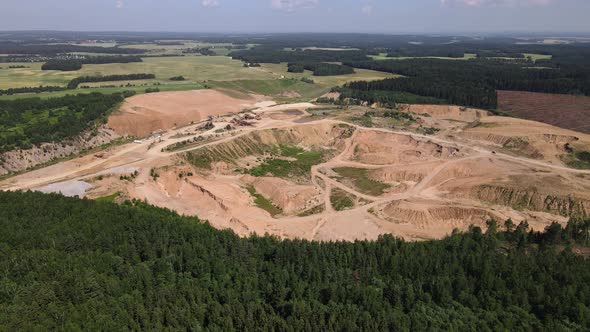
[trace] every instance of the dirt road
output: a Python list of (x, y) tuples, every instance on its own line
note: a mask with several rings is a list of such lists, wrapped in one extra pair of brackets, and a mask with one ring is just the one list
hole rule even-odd
[[(483, 146), (431, 136), (382, 128), (366, 128), (347, 122), (330, 119), (320, 119), (310, 124), (335, 126), (345, 124), (354, 128), (352, 135), (344, 140), (342, 151), (333, 158), (311, 168), (311, 185), (317, 188), (325, 210), (318, 214), (305, 217), (285, 216), (278, 219), (255, 213), (255, 220), (236, 216), (241, 214), (243, 206), (232, 207), (224, 202), (223, 212), (211, 212), (211, 218), (220, 218), (218, 223), (212, 219), (213, 224), (222, 227), (239, 227), (241, 235), (253, 232), (262, 234), (266, 232), (285, 237), (295, 237), (319, 240), (351, 240), (363, 238), (376, 238), (379, 234), (392, 233), (413, 240), (444, 236), (455, 224), (434, 225), (405, 224), (395, 223), (376, 216), (374, 210), (396, 203), (403, 204), (408, 202), (425, 201), (433, 205), (463, 209), (474, 208), (492, 210), (478, 202), (464, 199), (451, 201), (432, 189), (442, 184), (434, 182), (440, 175), (457, 166), (472, 161), (487, 159), (497, 161), (503, 161), (565, 174), (590, 175), (590, 170), (577, 170), (539, 160), (505, 154)], [(229, 132), (220, 130), (227, 125), (229, 119), (219, 119), (213, 128), (203, 132), (195, 133), (201, 123), (169, 130), (160, 137), (110, 148), (100, 157), (89, 155), (10, 178), (0, 183), (0, 190), (19, 190), (34, 189), (60, 182), (93, 179), (111, 169), (123, 167), (134, 167), (145, 170), (138, 178), (142, 184), (149, 184), (148, 170), (155, 165), (171, 165), (170, 160), (181, 160), (176, 156), (191, 149), (199, 149), (225, 143), (260, 130), (294, 128), (311, 125), (308, 123), (298, 123), (298, 119), (309, 115), (305, 110), (316, 106), (310, 103), (304, 103), (277, 105), (266, 103), (251, 112), (263, 115), (253, 127), (240, 127)], [(448, 159), (437, 158), (422, 162), (409, 162), (402, 165), (409, 167), (422, 165), (426, 162), (438, 162), (424, 176), (406, 191), (388, 193), (379, 197), (366, 194), (325, 174), (325, 170), (341, 167), (351, 167), (375, 170), (399, 165), (399, 163), (373, 164), (353, 159), (357, 140), (360, 134), (367, 132), (389, 134), (407, 137), (418, 143), (433, 143), (460, 150), (465, 154)], [(330, 201), (331, 193), (335, 187), (365, 202), (346, 211), (335, 211)], [(193, 202), (172, 201), (171, 193), (165, 190), (154, 196), (161, 200), (161, 206), (176, 208), (191, 204), (189, 211), (199, 211)], [(237, 193), (242, 190), (238, 175), (220, 175), (203, 182), (218, 181)], [(197, 147), (189, 147), (171, 152), (165, 149), (177, 143), (192, 139), (200, 135), (205, 141)], [(278, 120), (265, 115), (289, 110), (300, 110), (302, 115)], [(499, 216), (512, 217), (519, 212), (507, 208), (494, 208)], [(217, 197), (209, 203), (214, 205), (218, 201), (228, 202), (235, 198), (229, 196), (222, 199)], [(213, 197), (216, 193), (199, 187), (204, 192)], [(456, 180), (451, 177), (444, 180), (442, 185)]]

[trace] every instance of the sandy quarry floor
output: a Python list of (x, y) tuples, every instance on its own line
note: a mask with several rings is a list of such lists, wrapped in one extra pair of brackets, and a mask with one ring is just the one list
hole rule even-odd
[[(590, 214), (590, 171), (569, 169), (557, 158), (566, 141), (581, 145), (590, 144), (590, 136), (530, 121), (490, 116), (479, 110), (460, 110), (447, 106), (409, 107), (405, 110), (416, 114), (428, 114), (428, 119), (459, 124), (434, 136), (383, 128), (365, 128), (330, 117), (312, 118), (307, 110), (316, 106), (309, 103), (275, 105), (254, 99), (250, 101), (230, 99), (230, 113), (257, 107), (252, 113), (251, 126), (235, 126), (230, 130), (224, 130), (236, 115), (223, 116), (223, 111), (216, 112), (212, 128), (202, 129), (202, 123), (176, 128), (171, 127), (159, 138), (111, 148), (99, 156), (90, 155), (10, 178), (0, 183), (0, 190), (30, 189), (79, 193), (85, 190), (84, 196), (95, 198), (118, 192), (122, 199), (137, 198), (158, 206), (170, 208), (187, 215), (196, 215), (218, 228), (230, 228), (240, 235), (268, 233), (282, 237), (327, 240), (375, 239), (382, 234), (391, 234), (410, 240), (441, 238), (456, 229), (465, 230), (472, 224), (483, 226), (492, 218), (501, 222), (511, 217), (516, 223), (526, 220), (533, 229), (541, 229), (553, 222), (566, 223), (568, 214), (575, 210)], [(332, 152), (326, 160), (312, 167), (308, 175), (300, 178), (254, 177), (237, 171), (260, 163), (263, 156), (249, 152), (247, 146), (295, 145), (307, 150), (322, 149)], [(348, 179), (338, 175), (337, 170), (342, 167), (364, 169), (371, 179), (389, 185), (381, 194), (367, 192)], [(234, 162), (214, 162), (208, 170), (189, 165), (184, 153), (188, 152), (213, 151), (236, 156)], [(167, 94), (132, 97), (134, 105), (142, 105), (157, 100), (146, 113), (162, 121), (178, 101), (165, 102)], [(255, 205), (249, 186), (281, 208), (283, 213), (273, 216)], [(346, 194), (355, 204), (342, 211), (336, 211), (331, 199), (335, 192)], [(505, 148), (505, 141), (515, 137), (526, 137), (528, 144), (516, 151)], [(204, 94), (186, 94), (183, 103), (189, 105), (202, 103)], [(90, 184), (91, 188), (79, 186), (71, 190), (80, 181)], [(221, 98), (217, 92), (208, 92), (212, 99)], [(311, 209), (315, 211), (306, 216), (297, 216)], [(172, 150), (166, 149), (184, 142), (189, 142)]]
[(247, 99), (240, 99), (232, 97), (215, 90), (205, 89), (204, 90), (184, 91), (156, 93), (134, 96), (127, 99), (118, 112), (109, 118), (108, 126), (114, 129), (117, 134), (124, 136), (144, 137), (159, 131), (164, 131), (179, 126), (201, 121), (210, 116), (216, 116), (224, 114), (236, 113), (252, 106), (265, 99), (259, 96), (253, 96)]

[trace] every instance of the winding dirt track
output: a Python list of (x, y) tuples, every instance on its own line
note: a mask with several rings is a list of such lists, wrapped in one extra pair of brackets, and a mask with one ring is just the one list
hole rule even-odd
[[(277, 220), (268, 219), (261, 232), (276, 230), (278, 235), (318, 240), (349, 240), (357, 238), (373, 238), (382, 233), (387, 233), (392, 230), (385, 228), (383, 221), (370, 212), (373, 208), (394, 202), (412, 199), (428, 199), (448, 203), (444, 198), (433, 197), (429, 191), (432, 181), (440, 174), (454, 164), (484, 158), (508, 161), (529, 166), (539, 166), (547, 169), (574, 174), (590, 174), (590, 170), (577, 170), (537, 160), (504, 154), (480, 146), (402, 131), (377, 128), (368, 129), (347, 122), (325, 119), (312, 122), (316, 124), (328, 124), (333, 125), (344, 124), (354, 127), (353, 135), (346, 139), (342, 152), (327, 162), (311, 167), (311, 182), (321, 193), (325, 206), (324, 213), (305, 217), (284, 217)], [(459, 148), (471, 152), (465, 156), (448, 160), (441, 160), (441, 164), (433, 168), (425, 177), (409, 190), (402, 193), (395, 193), (380, 197), (376, 197), (362, 193), (322, 173), (322, 169), (329, 169), (337, 167), (353, 167), (369, 169), (376, 169), (400, 164), (372, 165), (352, 160), (357, 136), (364, 131), (369, 131), (408, 136), (418, 140)], [(177, 137), (181, 133), (186, 131), (187, 127), (171, 130), (161, 136), (161, 140), (147, 140), (139, 144), (132, 143), (110, 149), (104, 158), (97, 158), (90, 155), (58, 164), (11, 178), (0, 183), (0, 190), (22, 190), (33, 189), (60, 182), (94, 178), (100, 173), (116, 167), (148, 167), (159, 162), (169, 160), (178, 154), (196, 147), (166, 153), (165, 147), (184, 141), (188, 137)], [(230, 135), (216, 139), (216, 127), (199, 135), (208, 137), (213, 140), (199, 146), (201, 148), (226, 142), (259, 130), (286, 128), (309, 125), (311, 123), (299, 123), (295, 121), (308, 114), (303, 110), (315, 107), (312, 103), (299, 103), (261, 107), (253, 112), (262, 114), (296, 109), (303, 111), (300, 118), (285, 120), (275, 120), (266, 118), (258, 126), (241, 128)], [(359, 198), (366, 200), (367, 204), (346, 211), (335, 211), (330, 202), (331, 192), (335, 187)], [(355, 229), (332, 236), (335, 220), (362, 220), (366, 233), (357, 234), (360, 229)], [(295, 236), (285, 233), (282, 224), (306, 225), (310, 224), (314, 226)], [(420, 239), (427, 238), (428, 230), (420, 231), (413, 230), (403, 235), (410, 239)], [(248, 225), (244, 221), (236, 219), (235, 223), (246, 229)], [(149, 176), (142, 174), (145, 181)], [(338, 227), (348, 227), (346, 224)]]

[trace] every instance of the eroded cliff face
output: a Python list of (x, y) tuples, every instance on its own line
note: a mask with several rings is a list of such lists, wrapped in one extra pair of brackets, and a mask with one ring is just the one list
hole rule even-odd
[(273, 148), (282, 145), (292, 145), (309, 148), (331, 148), (337, 150), (341, 150), (344, 146), (343, 138), (350, 137), (351, 126), (339, 126), (331, 124), (323, 124), (321, 125), (311, 125), (294, 127), (286, 129), (275, 129), (263, 130), (245, 135), (219, 144), (190, 151), (185, 154), (188, 160), (197, 166), (204, 166), (200, 164), (200, 160), (204, 160), (210, 162), (206, 165), (209, 169), (211, 163), (221, 161), (228, 163), (234, 163), (239, 159), (250, 156), (259, 156), (271, 152)]
[(485, 210), (485, 209), (453, 205), (441, 205), (431, 202), (420, 202), (396, 201), (384, 205), (375, 211), (377, 215), (391, 222), (404, 224), (408, 223), (422, 228), (439, 227), (454, 227), (464, 229), (472, 224), (483, 226), (487, 220), (498, 217), (493, 213)]
[(20, 149), (10, 151), (0, 154), (0, 176), (12, 172), (19, 172), (38, 165), (46, 163), (58, 158), (62, 158), (79, 153), (83, 150), (97, 147), (111, 142), (120, 137), (112, 130), (105, 127), (101, 127), (95, 131), (87, 131), (76, 138), (57, 143), (46, 143), (24, 150)]
[(352, 156), (352, 160), (373, 165), (383, 165), (398, 164), (451, 159), (461, 156), (461, 152), (457, 147), (443, 145), (424, 139), (420, 139), (407, 135), (370, 131), (366, 130), (356, 134), (354, 152)]
[(478, 199), (490, 203), (508, 206), (518, 209), (524, 209), (536, 211), (543, 211), (565, 216), (577, 216), (586, 217), (590, 215), (590, 200), (573, 195), (557, 195), (539, 191), (499, 185), (481, 185), (473, 188), (472, 195)]

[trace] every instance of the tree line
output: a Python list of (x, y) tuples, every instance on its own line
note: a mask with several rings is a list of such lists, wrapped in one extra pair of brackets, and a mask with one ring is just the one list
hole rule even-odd
[[(36, 93), (60, 91), (75, 89), (82, 83), (96, 82), (117, 81), (154, 79), (156, 75), (150, 74), (142, 73), (140, 74), (128, 74), (118, 75), (96, 76), (90, 76), (78, 77), (71, 80), (66, 87), (56, 86), (49, 86), (27, 87), (4, 89), (0, 90), (0, 95), (8, 95), (28, 93)], [(182, 80), (181, 76), (171, 78), (171, 80)]]
[(314, 76), (330, 76), (352, 74), (354, 73), (354, 68), (337, 64), (325, 63), (308, 63), (288, 63), (288, 72), (297, 73), (302, 73), (306, 70), (312, 71)]
[(41, 68), (43, 70), (75, 71), (81, 69), (84, 64), (101, 64), (120, 63), (124, 63), (143, 62), (142, 58), (139, 56), (94, 56), (90, 57), (77, 58), (73, 59), (52, 59), (43, 64)]
[(26, 149), (34, 145), (50, 142), (59, 142), (65, 139), (73, 138), (98, 123), (106, 121), (107, 116), (113, 108), (127, 97), (131, 96), (135, 92), (128, 91), (123, 93), (105, 94), (95, 93), (87, 94), (69, 95), (62, 97), (42, 99), (38, 98), (30, 98), (15, 100), (0, 101), (0, 152), (10, 151), (17, 148)]
[(100, 82), (117, 81), (138, 80), (155, 79), (155, 74), (140, 73), (135, 74), (124, 74), (116, 75), (94, 76), (88, 76), (78, 77), (73, 79), (68, 83), (67, 88), (70, 89), (76, 89), (80, 84), (85, 83)]
[(406, 77), (399, 79), (388, 79), (376, 82), (353, 82), (344, 87), (348, 89), (361, 92), (348, 92), (352, 94), (362, 95), (369, 99), (378, 99), (378, 94), (371, 91), (398, 91), (445, 100), (450, 103), (455, 104), (490, 109), (496, 108), (497, 104), (496, 90), (509, 90), (551, 93), (590, 95), (590, 72), (580, 71), (578, 67), (565, 69), (551, 68), (547, 69), (525, 68), (520, 64), (498, 60), (489, 60), (483, 59), (458, 62), (452, 60), (432, 59), (409, 59), (407, 60), (393, 60), (354, 62), (349, 62), (344, 64), (356, 68), (369, 69), (399, 74)]
[(431, 78), (412, 77), (408, 78), (394, 78), (370, 82), (362, 81), (352, 82), (337, 90), (341, 93), (341, 99), (349, 98), (356, 99), (370, 103), (378, 103), (388, 105), (393, 105), (397, 103), (440, 104), (444, 103), (449, 104), (469, 106), (478, 108), (489, 109), (495, 109), (497, 106), (497, 95), (496, 90), (488, 86), (470, 81), (452, 80), (437, 78)]
[(186, 54), (200, 54), (206, 56), (215, 56), (218, 54), (214, 51), (213, 51), (211, 47), (205, 47), (201, 48), (191, 48), (183, 50), (183, 53)]
[(37, 93), (46, 92), (63, 91), (68, 89), (66, 87), (56, 86), (40, 86), (38, 87), (25, 87), (17, 88), (1, 89), (0, 92), (0, 96), (3, 95), (9, 95), (25, 93)]
[(534, 53), (520, 48), (516, 49), (508, 47), (465, 43), (452, 43), (454, 44), (430, 45), (405, 45), (402, 47), (392, 49), (387, 52), (388, 57), (436, 57), (463, 58), (466, 53), (475, 54), (479, 58), (500, 58), (525, 59), (524, 53)]
[(292, 51), (290, 50), (277, 49), (270, 47), (259, 46), (251, 49), (235, 51), (229, 54), (232, 57), (250, 63), (280, 63), (284, 62), (289, 63), (311, 63), (332, 62), (355, 61), (364, 61), (369, 59), (364, 51), (354, 50), (341, 51), (319, 50), (305, 50), (301, 49)]
[(197, 218), (181, 217), (171, 211), (152, 207), (137, 201), (121, 205), (29, 192), (0, 192), (0, 254), (0, 327), (7, 330), (271, 330), (376, 331), (399, 330), (557, 330), (586, 330), (590, 328), (590, 260), (574, 252), (587, 249), (590, 221), (574, 220), (565, 227), (554, 223), (544, 232), (531, 231), (525, 221), (517, 225), (510, 221), (501, 224), (491, 221), (486, 232), (474, 226), (465, 233), (456, 232), (443, 240), (409, 243), (386, 234), (375, 241), (337, 242), (312, 242), (301, 240), (280, 240), (271, 236), (240, 238), (230, 231), (216, 230)]
[(37, 43), (25, 43), (6, 41), (0, 41), (0, 54), (20, 54), (43, 55), (52, 55), (78, 52), (108, 54), (139, 54), (146, 53), (146, 50), (140, 49), (113, 47), (87, 46), (83, 46), (65, 43), (63, 44)]

